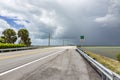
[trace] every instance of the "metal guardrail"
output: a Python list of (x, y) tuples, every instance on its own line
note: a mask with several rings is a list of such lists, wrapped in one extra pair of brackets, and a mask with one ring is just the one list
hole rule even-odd
[(102, 80), (120, 80), (120, 76), (114, 72), (106, 68), (106, 67), (99, 63), (95, 60), (89, 56), (83, 51), (79, 49), (76, 50), (79, 52), (89, 63), (90, 61), (90, 65), (91, 63), (97, 71), (99, 71), (102, 77)]
[(1, 52), (14, 51), (23, 50), (32, 49), (39, 48), (37, 47), (22, 47), (20, 48), (10, 48), (4, 49), (0, 49), (0, 53)]

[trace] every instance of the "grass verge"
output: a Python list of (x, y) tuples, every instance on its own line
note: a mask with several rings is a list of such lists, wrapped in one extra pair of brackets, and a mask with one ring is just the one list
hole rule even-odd
[(116, 60), (103, 56), (99, 55), (89, 51), (86, 51), (87, 55), (88, 53), (90, 57), (94, 58), (100, 63), (109, 69), (115, 72), (120, 75), (120, 62)]

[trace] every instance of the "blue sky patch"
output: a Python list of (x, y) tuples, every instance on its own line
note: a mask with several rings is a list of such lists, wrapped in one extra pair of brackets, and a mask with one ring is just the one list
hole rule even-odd
[[(18, 29), (20, 28), (24, 28), (24, 25), (18, 24), (14, 21), (19, 21), (19, 19), (6, 17), (4, 16), (0, 16), (0, 19), (2, 19), (6, 21), (10, 26)], [(27, 23), (31, 23), (29, 21), (25, 20), (23, 20)]]

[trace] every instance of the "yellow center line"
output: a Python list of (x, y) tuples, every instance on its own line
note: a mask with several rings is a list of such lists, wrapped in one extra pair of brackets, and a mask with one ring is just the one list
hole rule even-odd
[(33, 52), (21, 53), (12, 55), (6, 56), (0, 56), (0, 60), (8, 59), (13, 58), (24, 56), (32, 54), (38, 54), (36, 53), (46, 52), (48, 50), (43, 50), (45, 51), (37, 51)]

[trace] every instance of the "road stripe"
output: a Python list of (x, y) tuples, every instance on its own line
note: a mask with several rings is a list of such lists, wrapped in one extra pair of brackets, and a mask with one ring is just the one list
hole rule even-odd
[(2, 73), (0, 73), (0, 76), (2, 76), (11, 72), (19, 69), (29, 65), (39, 61), (47, 58), (51, 56), (55, 55), (59, 53), (59, 54), (64, 51), (66, 50), (62, 50), (57, 52), (56, 52), (47, 56), (41, 58), (33, 61), (20, 66), (12, 69), (4, 72)]
[(40, 52), (41, 51), (35, 51), (33, 52), (28, 52), (16, 54), (7, 56), (0, 56), (0, 60), (8, 59), (13, 58), (24, 56), (32, 54), (36, 54)]

